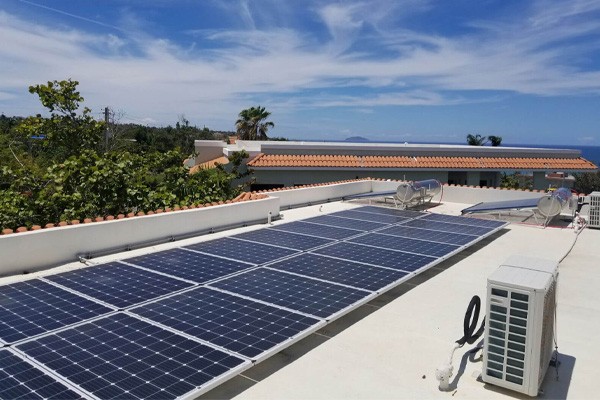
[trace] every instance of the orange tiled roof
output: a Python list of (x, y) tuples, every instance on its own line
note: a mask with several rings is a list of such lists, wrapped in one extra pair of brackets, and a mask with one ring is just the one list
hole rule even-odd
[(345, 155), (274, 155), (260, 154), (247, 164), (251, 167), (259, 168), (264, 167), (308, 167), (331, 168), (365, 168), (448, 169), (511, 169), (532, 170), (536, 169), (571, 170), (592, 170), (597, 168), (593, 163), (582, 158), (569, 159), (565, 158), (512, 158), (490, 157), (437, 157), (433, 156), (421, 157), (395, 156), (367, 156)]
[(200, 170), (201, 169), (208, 169), (213, 168), (218, 164), (222, 164), (224, 165), (229, 163), (229, 159), (227, 157), (223, 156), (218, 158), (217, 158), (191, 167), (189, 172), (192, 174)]

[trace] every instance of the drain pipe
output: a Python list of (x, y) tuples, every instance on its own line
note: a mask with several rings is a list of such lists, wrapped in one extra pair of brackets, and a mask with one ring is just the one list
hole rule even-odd
[(267, 219), (267, 223), (270, 225), (272, 225), (272, 213), (270, 210), (268, 213)]

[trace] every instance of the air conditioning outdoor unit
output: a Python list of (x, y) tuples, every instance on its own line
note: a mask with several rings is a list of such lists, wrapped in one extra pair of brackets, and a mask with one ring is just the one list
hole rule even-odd
[(590, 202), (589, 217), (588, 221), (589, 227), (596, 228), (600, 228), (600, 192), (596, 191), (590, 194)]
[(487, 319), (486, 323), (482, 378), (484, 382), (517, 391), (532, 396), (536, 396), (553, 355), (555, 309), (558, 272), (556, 262), (524, 256), (512, 256), (507, 260), (492, 274), (488, 277), (487, 290)]

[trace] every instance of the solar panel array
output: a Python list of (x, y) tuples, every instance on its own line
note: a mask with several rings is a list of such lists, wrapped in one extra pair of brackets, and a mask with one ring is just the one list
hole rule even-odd
[(382, 293), (499, 230), (506, 223), (369, 206), (365, 206), (218, 239), (67, 272), (0, 287), (0, 342), (8, 347), (0, 351), (0, 398), (172, 398), (198, 395), (239, 373)]

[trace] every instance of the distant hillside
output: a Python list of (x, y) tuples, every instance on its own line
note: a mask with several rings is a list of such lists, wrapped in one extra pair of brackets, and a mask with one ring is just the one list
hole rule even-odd
[(355, 136), (347, 138), (346, 137), (345, 141), (350, 142), (368, 142), (369, 140), (369, 139), (359, 136)]

